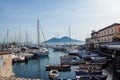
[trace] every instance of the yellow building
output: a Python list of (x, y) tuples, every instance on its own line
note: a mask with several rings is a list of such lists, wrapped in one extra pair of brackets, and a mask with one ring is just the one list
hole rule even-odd
[(120, 37), (120, 24), (116, 23), (114, 24), (113, 24), (98, 31), (98, 39), (100, 43), (107, 42), (112, 42), (114, 37)]
[(11, 53), (9, 52), (0, 52), (0, 76), (5, 77), (9, 77), (13, 75), (12, 68), (12, 62)]
[(99, 48), (99, 44), (101, 43), (112, 42), (114, 37), (115, 39), (116, 37), (120, 39), (120, 24), (119, 23), (115, 23), (111, 25), (97, 31), (92, 31), (91, 35), (91, 39), (88, 39), (90, 40), (86, 42), (89, 43), (91, 45), (92, 44), (94, 48)]
[(107, 42), (112, 42), (114, 37), (119, 37), (120, 39), (120, 24), (116, 23), (114, 24), (113, 24), (109, 26), (99, 30), (100, 31), (94, 32), (92, 32), (91, 36), (92, 40), (93, 38), (95, 42), (93, 43), (98, 43), (96, 42), (100, 43)]

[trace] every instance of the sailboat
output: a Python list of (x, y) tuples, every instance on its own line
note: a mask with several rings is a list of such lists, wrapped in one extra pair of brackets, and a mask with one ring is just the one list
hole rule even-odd
[[(68, 55), (77, 55), (81, 52), (75, 48), (77, 47), (75, 46), (73, 46), (70, 40), (69, 42), (69, 47), (67, 47), (66, 52), (70, 54)], [(71, 38), (71, 29), (69, 25), (69, 38)]]
[(48, 56), (49, 52), (47, 48), (42, 45), (42, 43), (40, 46), (40, 33), (39, 28), (41, 28), (41, 31), (44, 38), (44, 35), (42, 31), (42, 29), (43, 28), (39, 27), (39, 20), (37, 20), (37, 29), (38, 41), (38, 49), (37, 56)]

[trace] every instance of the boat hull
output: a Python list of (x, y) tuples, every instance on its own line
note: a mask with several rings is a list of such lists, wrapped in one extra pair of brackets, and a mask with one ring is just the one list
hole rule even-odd
[(50, 54), (48, 52), (42, 53), (44, 52), (41, 52), (37, 53), (37, 56), (48, 56)]
[(48, 65), (46, 66), (46, 70), (49, 70), (47, 71), (54, 69), (60, 71), (70, 71), (71, 69), (70, 65), (61, 66), (59, 65), (60, 66)]
[(88, 75), (90, 74), (86, 71), (75, 71), (76, 75)]

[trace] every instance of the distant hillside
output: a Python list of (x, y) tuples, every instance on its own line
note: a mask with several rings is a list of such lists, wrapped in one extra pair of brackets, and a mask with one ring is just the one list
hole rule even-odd
[(58, 43), (71, 42), (75, 42), (75, 43), (79, 42), (83, 42), (85, 41), (77, 40), (73, 39), (66, 36), (65, 36), (61, 38), (52, 38), (46, 41), (48, 43)]

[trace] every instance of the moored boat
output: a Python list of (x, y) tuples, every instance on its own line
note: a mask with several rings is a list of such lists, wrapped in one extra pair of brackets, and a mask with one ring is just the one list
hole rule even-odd
[(53, 79), (57, 78), (59, 74), (58, 70), (50, 70), (49, 75), (49, 77)]
[(55, 51), (63, 51), (65, 49), (64, 46), (60, 45), (56, 45), (52, 47), (54, 50)]
[(14, 55), (12, 55), (12, 62), (13, 64), (16, 63), (28, 62), (28, 59), (24, 58), (26, 57), (21, 55), (18, 57)]
[(75, 70), (76, 75), (79, 75), (84, 76), (82, 75), (87, 76), (89, 75), (87, 70), (80, 70), (82, 71), (78, 70)]
[(48, 56), (49, 52), (47, 48), (42, 48), (38, 51), (37, 55), (40, 56)]
[(78, 50), (75, 50), (67, 52), (70, 54), (68, 55), (79, 55), (80, 53), (80, 51)]
[(102, 75), (102, 70), (93, 70), (89, 71), (90, 74), (93, 75)]
[(46, 70), (50, 70), (54, 69), (60, 71), (70, 71), (71, 70), (71, 66), (69, 65), (46, 65)]
[(38, 57), (41, 56), (48, 56), (49, 55), (49, 51), (47, 45), (47, 43), (45, 43), (46, 45), (46, 47), (42, 45), (44, 44), (40, 43), (40, 33), (39, 28), (41, 29), (41, 32), (44, 39), (45, 41), (45, 39), (41, 26), (39, 27), (39, 20), (37, 20), (37, 29), (38, 41), (38, 50), (36, 54)]

